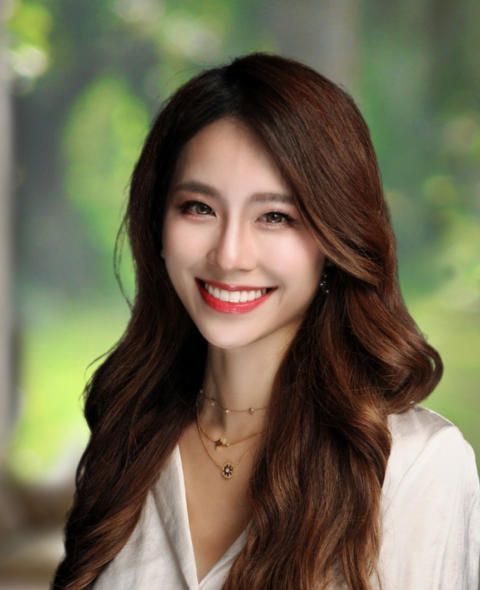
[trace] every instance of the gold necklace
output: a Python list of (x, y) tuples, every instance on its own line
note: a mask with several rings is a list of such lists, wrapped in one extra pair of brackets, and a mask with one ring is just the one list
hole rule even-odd
[(262, 431), (257, 432), (250, 435), (239, 440), (232, 442), (227, 441), (225, 438), (221, 437), (218, 439), (211, 437), (204, 429), (201, 424), (200, 420), (198, 418), (198, 425), (199, 429), (204, 436), (211, 441), (215, 443), (215, 451), (222, 447), (228, 447), (245, 441), (261, 433)]
[(199, 393), (205, 397), (211, 404), (211, 405), (215, 405), (225, 413), (242, 413), (247, 412), (253, 414), (255, 411), (264, 410), (270, 407), (270, 405), (264, 406), (265, 407), (255, 408), (251, 407), (247, 409), (243, 410), (237, 410), (225, 408), (217, 401), (213, 398), (207, 397), (202, 388)]
[(208, 449), (203, 436), (202, 432), (200, 428), (199, 417), (199, 410), (197, 405), (197, 424), (200, 437), (203, 445), (208, 455), (217, 467), (219, 467), (224, 478), (227, 479), (231, 479), (235, 475), (237, 467), (246, 455), (252, 450), (255, 445), (255, 443), (241, 456), (239, 460), (235, 463), (228, 462), (223, 465), (217, 462)]

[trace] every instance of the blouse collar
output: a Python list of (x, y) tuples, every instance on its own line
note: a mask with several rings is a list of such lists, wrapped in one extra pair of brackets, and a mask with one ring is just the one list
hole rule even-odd
[(246, 536), (245, 531), (241, 534), (220, 559), (209, 571), (203, 579), (198, 583), (195, 559), (189, 524), (184, 476), (179, 447), (177, 444), (170, 460), (163, 471), (154, 490), (154, 501), (160, 517), (187, 585), (190, 590), (208, 590), (210, 581), (217, 577), (216, 575), (219, 569), (223, 569), (227, 572), (245, 544)]

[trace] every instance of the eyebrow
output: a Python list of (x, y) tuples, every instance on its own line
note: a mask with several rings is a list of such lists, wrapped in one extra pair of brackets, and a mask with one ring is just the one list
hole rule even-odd
[[(216, 189), (209, 185), (195, 181), (187, 181), (177, 184), (174, 188), (174, 192), (181, 191), (186, 191), (201, 194), (215, 198), (221, 198), (220, 194)], [(249, 197), (249, 202), (256, 203), (261, 203), (278, 202), (290, 204), (296, 204), (292, 196), (286, 193), (264, 192), (259, 193), (255, 193)]]

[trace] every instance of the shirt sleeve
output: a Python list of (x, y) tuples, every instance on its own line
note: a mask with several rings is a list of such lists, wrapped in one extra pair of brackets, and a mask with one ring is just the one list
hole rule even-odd
[(479, 590), (480, 534), (480, 496), (478, 475), (473, 450), (455, 426), (448, 426), (435, 434), (427, 443), (404, 474), (392, 498), (385, 503), (383, 515), (383, 536), (379, 564), (379, 572), (383, 590)]

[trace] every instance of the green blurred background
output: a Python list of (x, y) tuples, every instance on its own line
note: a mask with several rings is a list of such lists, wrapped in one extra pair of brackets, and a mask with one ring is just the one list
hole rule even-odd
[[(15, 288), (14, 295), (18, 341), (16, 384), (16, 411), (5, 460), (7, 476), (24, 487), (71, 478), (88, 434), (82, 415), (82, 390), (93, 369), (89, 364), (108, 350), (123, 332), (129, 311), (115, 281), (112, 262), (115, 239), (125, 205), (129, 178), (151, 119), (164, 99), (178, 86), (205, 66), (256, 50), (275, 51), (307, 62), (352, 92), (371, 129), (397, 237), (402, 288), (409, 309), (430, 343), (440, 351), (446, 366), (443, 382), (425, 404), (457, 424), (480, 457), (480, 360), (480, 11), (478, 0), (369, 0), (359, 3), (354, 0), (257, 0), (18, 0), (8, 4), (6, 30), (10, 68), (9, 87), (14, 110), (15, 149), (14, 154)], [(128, 251), (124, 249), (123, 279), (127, 293), (132, 293), (132, 275)]]

